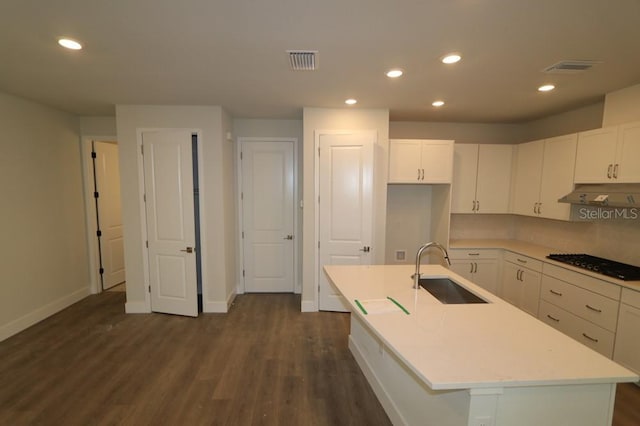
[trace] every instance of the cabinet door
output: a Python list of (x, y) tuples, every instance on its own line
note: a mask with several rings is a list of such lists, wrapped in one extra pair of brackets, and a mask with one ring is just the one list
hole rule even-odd
[(474, 213), (476, 202), (476, 183), (478, 168), (478, 144), (454, 144), (454, 162), (452, 188), (452, 192), (451, 213)]
[(451, 259), (451, 264), (449, 267), (450, 270), (470, 281), (474, 282), (472, 278), (473, 266), (472, 262), (467, 260), (455, 259)]
[(620, 307), (613, 360), (635, 371), (636, 373), (640, 373), (640, 309), (621, 303)]
[(617, 147), (617, 160), (614, 166), (614, 177), (616, 182), (636, 183), (640, 183), (640, 122), (619, 126), (619, 137)]
[(541, 278), (541, 274), (538, 272), (523, 268), (520, 274), (522, 289), (521, 302), (519, 307), (524, 311), (536, 317), (538, 316), (538, 312), (540, 296)]
[(578, 137), (574, 182), (577, 183), (602, 183), (611, 181), (615, 159), (618, 129), (617, 127), (597, 129), (585, 132), (579, 132)]
[(390, 140), (389, 157), (389, 178), (388, 182), (393, 183), (419, 183), (421, 176), (421, 160), (422, 140), (409, 140)]
[(539, 200), (541, 178), (544, 148), (544, 140), (522, 143), (517, 146), (515, 187), (514, 191), (513, 212), (517, 214), (532, 216), (537, 216), (537, 212), (536, 208)]
[(421, 157), (422, 183), (451, 183), (453, 174), (453, 141), (447, 140), (423, 140), (421, 147)]
[(488, 145), (479, 145), (478, 156), (477, 179), (476, 187), (477, 213), (509, 213), (509, 204), (510, 198), (513, 149), (513, 145), (499, 145), (492, 144)]
[(547, 218), (563, 220), (570, 220), (571, 205), (566, 203), (558, 203), (558, 199), (572, 191), (574, 187), (573, 180), (574, 173), (577, 142), (577, 134), (573, 134), (547, 139), (545, 142), (541, 182), (539, 211), (541, 216)]
[(522, 284), (519, 279), (521, 268), (509, 262), (504, 262), (503, 267), (503, 276), (501, 297), (508, 302), (517, 307), (520, 307), (522, 296)]
[(479, 260), (474, 262), (475, 263), (474, 272), (471, 281), (482, 287), (493, 294), (498, 295), (499, 291), (498, 274), (498, 260)]

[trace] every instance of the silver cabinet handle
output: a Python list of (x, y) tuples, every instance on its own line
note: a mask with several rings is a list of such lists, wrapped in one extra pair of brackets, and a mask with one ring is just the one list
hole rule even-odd
[(548, 314), (547, 313), (547, 317), (555, 322), (559, 322), (560, 320)]
[(536, 212), (540, 215), (541, 213), (541, 209), (542, 203), (540, 203), (542, 202), (538, 203), (538, 212)]
[(614, 167), (613, 174), (613, 178), (616, 179), (618, 178), (618, 172), (619, 164), (616, 163)]
[(358, 250), (363, 252), (367, 253), (370, 252), (370, 248), (369, 246), (365, 246), (362, 248)]
[(282, 239), (287, 240), (293, 240), (294, 238), (294, 236), (292, 235), (288, 235)]
[(473, 273), (474, 265), (473, 267), (474, 263), (472, 261), (470, 264), (470, 273)]
[(562, 293), (555, 291), (552, 289), (548, 290), (553, 294), (558, 296), (562, 296)]
[(590, 310), (598, 313), (602, 313), (602, 310), (597, 308), (595, 308), (593, 307), (588, 304), (586, 304), (585, 307)]
[(422, 173), (421, 180), (425, 181), (424, 180), (424, 169), (421, 169)]
[(477, 273), (478, 269), (478, 264), (474, 262), (474, 273)]
[(611, 164), (608, 165), (607, 174), (607, 178), (611, 179), (612, 177), (612, 169), (613, 165)]
[(473, 200), (472, 212), (475, 212), (476, 210), (476, 202), (477, 201)]
[(479, 211), (480, 207), (480, 203), (478, 199), (476, 203), (476, 211)]
[(595, 343), (597, 343), (599, 340), (595, 338), (590, 337), (590, 336), (585, 333), (582, 333), (583, 337), (584, 337)]
[(417, 177), (417, 180), (420, 180), (420, 169), (418, 167), (417, 171), (418, 173)]
[(191, 253), (193, 253), (193, 248), (191, 247), (186, 247), (186, 249), (179, 250), (182, 252)]
[(528, 261), (518, 258), (517, 257), (517, 261), (521, 263), (526, 264), (527, 262)]

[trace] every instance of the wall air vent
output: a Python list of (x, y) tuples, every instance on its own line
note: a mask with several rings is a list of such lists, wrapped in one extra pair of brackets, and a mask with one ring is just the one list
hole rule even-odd
[(583, 72), (588, 70), (602, 61), (584, 60), (564, 60), (545, 68), (543, 71), (544, 73), (559, 74), (571, 74)]
[(317, 69), (318, 62), (317, 57), (318, 51), (300, 51), (288, 50), (287, 52), (289, 56), (289, 61), (292, 69), (296, 71), (312, 71)]

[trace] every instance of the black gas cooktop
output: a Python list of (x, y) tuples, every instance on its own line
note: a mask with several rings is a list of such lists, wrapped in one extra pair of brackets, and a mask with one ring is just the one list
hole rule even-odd
[(549, 254), (547, 258), (574, 266), (575, 267), (586, 269), (594, 272), (626, 281), (631, 281), (640, 280), (640, 267), (638, 267), (618, 262), (585, 254)]

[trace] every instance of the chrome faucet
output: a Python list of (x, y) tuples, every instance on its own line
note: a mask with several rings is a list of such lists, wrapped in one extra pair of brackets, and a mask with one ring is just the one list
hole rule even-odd
[(447, 261), (450, 266), (451, 264), (446, 248), (438, 243), (434, 242), (430, 242), (421, 246), (418, 250), (416, 255), (415, 272), (412, 276), (414, 280), (414, 288), (417, 289), (419, 288), (420, 268), (420, 260), (423, 252), (429, 248), (433, 247), (437, 248), (442, 252), (444, 257)]

